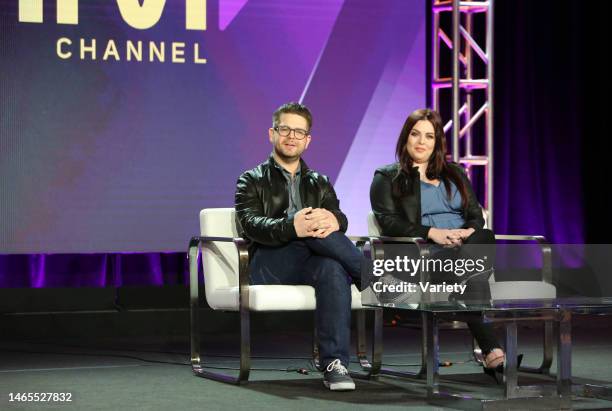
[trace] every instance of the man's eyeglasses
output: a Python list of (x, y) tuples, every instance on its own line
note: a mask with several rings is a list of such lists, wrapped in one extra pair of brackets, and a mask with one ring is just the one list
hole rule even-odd
[(294, 129), (287, 126), (275, 126), (273, 129), (278, 132), (280, 136), (286, 137), (290, 136), (291, 132), (293, 131), (294, 136), (297, 140), (301, 140), (305, 138), (305, 137), (309, 135), (309, 132), (305, 130), (298, 128)]

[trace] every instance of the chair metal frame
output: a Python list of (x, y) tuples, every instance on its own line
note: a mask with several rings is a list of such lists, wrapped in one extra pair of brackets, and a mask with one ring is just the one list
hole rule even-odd
[[(242, 238), (202, 236), (195, 236), (190, 239), (187, 255), (189, 264), (190, 314), (190, 338), (192, 371), (197, 376), (227, 383), (240, 385), (248, 382), (251, 367), (250, 332), (249, 285), (248, 267), (249, 263), (248, 241)], [(235, 245), (239, 260), (238, 271), (239, 300), (238, 307), (240, 319), (240, 358), (238, 375), (234, 376), (227, 374), (208, 370), (200, 355), (200, 338), (199, 323), (200, 307), (198, 263), (202, 245), (218, 241), (223, 242), (230, 242)], [(354, 378), (373, 379), (377, 377), (381, 368), (382, 348), (382, 327), (383, 313), (382, 309), (365, 307), (357, 310), (357, 356), (362, 372), (350, 372)], [(366, 323), (365, 311), (373, 311), (374, 323), (372, 333), (371, 361), (367, 358)], [(362, 249), (366, 242), (371, 241), (370, 237), (348, 237)], [(313, 361), (318, 367), (318, 352), (316, 336), (316, 331), (313, 336)]]
[[(428, 313), (423, 311), (421, 315), (421, 368), (416, 372), (400, 371), (382, 367), (379, 374), (410, 378), (422, 378), (427, 375), (427, 359), (429, 354), (427, 341), (434, 335), (438, 335), (438, 321), (433, 322), (429, 317)], [(520, 366), (520, 372), (550, 375), (550, 369), (552, 364), (555, 327), (553, 319), (543, 317), (542, 360), (538, 367)], [(495, 235), (495, 240), (512, 241), (534, 241), (538, 243), (541, 249), (542, 257), (542, 281), (552, 284), (552, 247), (545, 237), (534, 235)], [(376, 236), (372, 235), (370, 242), (374, 259), (384, 259), (383, 244), (394, 243), (412, 244), (416, 246), (420, 256), (427, 256), (428, 249), (424, 246), (428, 242), (421, 237), (402, 237)], [(490, 312), (484, 320), (494, 322), (501, 322), (505, 320), (494, 320), (495, 314)]]
[[(440, 313), (428, 311), (421, 311), (422, 327), (421, 368), (415, 373), (382, 368), (379, 374), (415, 379), (425, 378), (426, 382), (428, 399), (434, 403), (444, 405), (457, 405), (457, 401), (462, 401), (462, 405), (489, 410), (504, 410), (508, 407), (528, 407), (535, 400), (538, 407), (548, 407), (547, 409), (571, 408), (572, 385), (571, 380), (571, 310), (553, 308), (547, 309), (521, 310), (509, 312), (483, 312), (483, 320), (487, 322), (502, 323), (505, 329), (506, 365), (504, 369), (504, 399), (481, 400), (442, 389), (439, 384), (439, 334), (438, 319), (452, 317), (453, 320), (466, 320), (461, 313)], [(517, 366), (517, 322), (533, 321), (544, 322), (542, 343), (543, 353), (541, 364), (537, 367)], [(539, 244), (542, 256), (542, 281), (552, 284), (552, 247), (545, 237), (528, 235), (496, 235), (495, 240), (514, 241), (534, 241)], [(554, 344), (557, 344), (557, 360), (556, 387), (536, 386), (518, 386), (518, 372), (542, 374), (550, 376)], [(423, 238), (372, 236), (373, 257), (379, 259), (384, 259), (384, 252), (381, 245), (388, 243), (416, 244), (421, 256), (428, 252), (422, 247), (425, 242)], [(586, 385), (578, 389), (580, 395), (609, 399), (610, 388), (593, 385)]]

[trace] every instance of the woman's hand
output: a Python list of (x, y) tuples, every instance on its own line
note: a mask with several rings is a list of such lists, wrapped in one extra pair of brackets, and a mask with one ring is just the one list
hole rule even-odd
[(450, 247), (460, 246), (462, 242), (461, 237), (457, 232), (458, 230), (441, 229), (433, 227), (428, 231), (428, 238), (438, 244)]
[(468, 228), (464, 229), (460, 229), (454, 230), (454, 231), (458, 232), (461, 239), (464, 240), (468, 238), (470, 236), (475, 232), (475, 229), (473, 228)]
[(450, 241), (451, 241), (452, 245), (452, 247), (459, 247), (462, 245), (463, 241), (462, 232), (461, 234), (460, 230), (454, 229), (448, 229), (449, 233), (447, 236)]
[(460, 247), (467, 238), (475, 232), (475, 228), (459, 229), (441, 229), (433, 228), (429, 231), (435, 230), (438, 231), (433, 233), (433, 238), (431, 234), (429, 237), (430, 239), (439, 244), (451, 247)]

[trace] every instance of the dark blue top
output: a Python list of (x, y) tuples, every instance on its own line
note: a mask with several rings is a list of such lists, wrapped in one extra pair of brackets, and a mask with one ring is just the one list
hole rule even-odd
[(421, 195), (421, 211), (422, 225), (445, 229), (452, 229), (461, 228), (464, 224), (461, 196), (454, 183), (450, 182), (451, 186), (451, 196), (450, 201), (447, 195), (445, 183), (440, 182), (438, 186), (422, 181), (420, 181)]

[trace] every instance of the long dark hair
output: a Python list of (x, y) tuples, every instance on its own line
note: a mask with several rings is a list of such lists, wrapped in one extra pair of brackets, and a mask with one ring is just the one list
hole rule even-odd
[[(407, 143), (410, 133), (417, 122), (423, 120), (429, 121), (434, 126), (435, 141), (435, 145), (432, 153), (429, 159), (426, 174), (427, 178), (431, 180), (438, 179), (444, 183), (449, 200), (451, 196), (451, 186), (449, 182), (454, 183), (462, 198), (462, 208), (467, 209), (468, 196), (467, 187), (458, 170), (449, 166), (446, 160), (446, 139), (440, 114), (436, 111), (428, 109), (419, 109), (412, 112), (406, 120), (400, 133), (396, 146), (396, 157), (400, 165), (399, 172), (404, 172), (409, 175), (413, 167), (413, 160), (410, 156), (406, 148)], [(402, 188), (393, 186), (393, 190), (398, 196)]]

